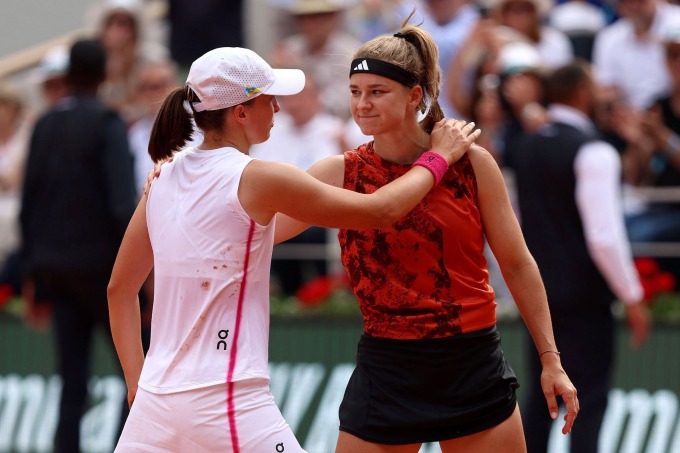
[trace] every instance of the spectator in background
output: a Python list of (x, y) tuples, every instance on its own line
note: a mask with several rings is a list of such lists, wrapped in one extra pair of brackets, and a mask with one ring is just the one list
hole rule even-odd
[(48, 109), (55, 105), (59, 100), (68, 95), (68, 86), (66, 81), (66, 77), (69, 61), (69, 47), (60, 45), (49, 49), (45, 54), (35, 72), (36, 82), (40, 87), (44, 108)]
[(544, 107), (544, 74), (547, 70), (536, 48), (525, 42), (521, 41), (504, 45), (499, 55), (499, 96), (501, 108), (505, 115), (505, 119), (502, 135), (502, 147), (501, 152), (503, 165), (511, 166), (513, 157), (516, 152), (521, 152), (521, 148), (518, 144), (526, 133), (532, 133), (539, 129), (547, 120), (547, 114)]
[(133, 75), (137, 66), (145, 59), (167, 57), (168, 52), (165, 47), (146, 38), (152, 25), (147, 19), (142, 0), (103, 0), (97, 13), (97, 25), (100, 38), (106, 51), (106, 78), (100, 89), (100, 97), (108, 105), (119, 112), (129, 124), (136, 120), (133, 80)]
[(358, 37), (360, 41), (364, 42), (382, 34), (393, 32), (398, 29), (402, 20), (402, 6), (406, 3), (412, 3), (401, 0), (359, 0), (357, 5), (350, 9), (348, 21), (351, 30), (354, 35)]
[[(571, 451), (575, 453), (597, 453), (599, 433), (612, 383), (615, 326), (611, 306), (616, 299), (624, 303), (628, 322), (633, 334), (633, 346), (640, 346), (646, 339), (650, 326), (650, 318), (643, 300), (643, 292), (631, 255), (625, 232), (620, 191), (620, 160), (615, 148), (599, 139), (590, 116), (595, 100), (595, 88), (587, 64), (575, 63), (557, 69), (547, 78), (546, 85), (550, 123), (524, 140), (514, 160), (522, 229), (530, 251), (535, 258), (545, 283), (556, 341), (560, 348), (564, 368), (577, 387), (581, 410), (571, 435)], [(529, 380), (527, 398), (522, 409), (528, 452), (546, 452), (552, 421), (545, 413), (539, 357), (533, 353), (533, 343), (527, 340)]]
[(546, 18), (553, 7), (553, 0), (491, 0), (490, 7), (490, 13), (499, 25), (508, 27), (520, 33), (534, 45), (540, 54), (543, 64), (547, 67), (556, 67), (570, 62), (573, 58), (573, 51), (571, 43), (565, 34), (545, 23)]
[[(252, 146), (250, 153), (251, 157), (264, 160), (288, 162), (304, 170), (323, 158), (341, 154), (345, 149), (342, 145), (344, 122), (337, 117), (323, 111), (321, 95), (317, 84), (312, 77), (307, 76), (305, 86), (300, 93), (280, 98), (281, 110), (277, 115), (275, 125), (272, 129), (270, 139), (262, 143)], [(301, 285), (317, 277), (326, 275), (328, 271), (326, 257), (314, 259), (273, 259), (271, 269), (274, 278), (284, 295), (294, 295)], [(326, 245), (328, 241), (327, 229), (313, 226), (299, 235), (287, 241), (286, 244), (307, 244)]]
[(132, 82), (134, 93), (134, 107), (136, 120), (129, 125), (128, 134), (129, 142), (134, 161), (135, 186), (137, 193), (141, 195), (148, 173), (153, 167), (153, 162), (148, 153), (149, 140), (154, 121), (163, 101), (169, 92), (178, 86), (178, 72), (176, 64), (172, 60), (164, 59), (150, 60), (141, 62), (134, 72)]
[[(6, 294), (15, 295), (21, 293), (23, 282), (18, 218), (21, 198), (20, 192), (31, 127), (35, 120), (34, 113), (26, 114), (21, 129), (24, 131), (17, 135), (17, 139), (11, 140), (4, 153), (0, 144), (0, 172), (0, 186), (6, 186), (9, 182), (1, 183), (2, 180), (11, 181), (10, 185), (15, 187), (10, 195), (0, 189), (0, 216), (2, 223), (0, 234), (0, 243), (13, 246), (5, 258), (0, 255), (0, 285), (8, 285), (10, 290)], [(34, 78), (33, 82), (38, 85), (42, 96), (42, 105), (48, 110), (69, 93), (66, 81), (66, 72), (68, 68), (68, 47), (58, 46), (47, 51), (33, 74)], [(38, 305), (30, 303), (25, 304), (24, 320), (29, 327), (38, 330), (45, 330), (49, 325), (51, 314), (51, 305), (46, 301)], [(11, 88), (11, 96), (18, 99), (17, 88)], [(6, 249), (0, 246), (3, 255)], [(22, 146), (15, 146), (20, 141)], [(6, 152), (8, 148), (15, 151)], [(0, 98), (3, 90), (0, 87)], [(13, 225), (5, 222), (10, 220)], [(18, 135), (24, 136), (18, 140)]]
[[(649, 107), (654, 99), (669, 90), (670, 82), (665, 61), (663, 45), (659, 42), (660, 34), (670, 23), (678, 21), (680, 16), (680, 6), (669, 4), (662, 0), (618, 0), (618, 8), (621, 18), (598, 33), (595, 39), (593, 51), (594, 74), (603, 102), (616, 102), (630, 105), (636, 113)], [(629, 119), (620, 118), (625, 122)]]
[[(432, 35), (439, 49), (439, 66), (447, 69), (479, 20), (480, 15), (476, 6), (470, 0), (422, 0), (423, 9), (418, 10), (424, 13), (422, 27)], [(457, 118), (464, 117), (468, 118), (456, 109), (445, 95), (440, 100), (442, 109), (446, 117), (453, 117)], [(442, 92), (446, 93), (451, 83), (446, 76), (442, 81)], [(464, 84), (451, 85), (451, 90), (464, 90)], [(408, 14), (406, 10), (404, 16)]]
[(592, 48), (596, 34), (608, 24), (607, 14), (603, 9), (586, 0), (568, 0), (554, 6), (549, 13), (548, 18), (548, 22), (551, 26), (565, 34), (570, 40), (575, 56), (590, 62), (592, 59)]
[(324, 111), (345, 119), (350, 117), (347, 77), (347, 69), (350, 64), (352, 54), (362, 44), (355, 37), (342, 29), (342, 23), (346, 5), (342, 0), (294, 0), (287, 12), (293, 16), (297, 31), (291, 36), (286, 37), (275, 46), (268, 60), (275, 67), (305, 67), (316, 81), (321, 91)]
[[(671, 91), (653, 102), (650, 108), (639, 117), (640, 122), (629, 126), (630, 132), (627, 136), (627, 145), (623, 155), (625, 181), (630, 184), (639, 187), (680, 187), (680, 22), (674, 24), (670, 24), (662, 34), (662, 41), (665, 60), (671, 80)], [(680, 242), (680, 206), (678, 202), (657, 202), (645, 203), (640, 209), (627, 215), (627, 228), (630, 241), (639, 242)], [(677, 280), (680, 279), (680, 257), (659, 257), (658, 261), (661, 268), (674, 274)]]
[[(28, 304), (48, 299), (53, 305), (53, 321), (58, 371), (63, 383), (55, 448), (58, 453), (80, 452), (80, 420), (86, 404), (91, 349), (95, 327), (102, 327), (110, 338), (106, 289), (120, 241), (134, 209), (136, 200), (131, 157), (128, 146), (125, 125), (120, 116), (106, 107), (95, 95), (105, 76), (106, 53), (101, 42), (96, 40), (79, 40), (71, 47), (67, 81), (72, 95), (62, 99), (39, 119), (32, 134), (23, 187), (20, 221), (22, 236), (22, 261), (25, 279), (23, 295)], [(33, 288), (40, 288), (41, 294), (33, 294)]]
[(208, 51), (218, 47), (244, 47), (244, 14), (245, 0), (168, 0), (168, 17), (170, 30), (169, 37), (170, 57), (179, 64), (181, 73), (188, 72), (189, 67), (194, 60)]
[(500, 165), (505, 165), (517, 139), (525, 131), (535, 131), (545, 120), (545, 112), (541, 105), (543, 101), (542, 72), (544, 68), (541, 57), (536, 48), (517, 33), (507, 28), (492, 29), (485, 26), (476, 29), (449, 70), (450, 77), (454, 81), (469, 77), (473, 83), (470, 89), (457, 91), (449, 90), (448, 95), (461, 112), (475, 121), (483, 131), (480, 141), (489, 151)]
[[(20, 204), (20, 193), (29, 137), (29, 130), (24, 119), (25, 104), (17, 87), (5, 81), (0, 81), (0, 269), (4, 267), (5, 262), (17, 248), (19, 243), (18, 219)], [(2, 283), (11, 283), (2, 278)]]

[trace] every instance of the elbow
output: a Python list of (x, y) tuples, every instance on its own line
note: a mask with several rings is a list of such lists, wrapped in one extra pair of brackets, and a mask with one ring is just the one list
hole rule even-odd
[(387, 202), (370, 210), (370, 214), (365, 218), (370, 219), (372, 229), (373, 228), (387, 228), (391, 226), (404, 216), (406, 213), (403, 208), (404, 207), (395, 203)]
[(107, 288), (107, 299), (110, 308), (114, 304), (116, 300), (120, 300), (124, 292), (124, 289), (121, 281), (116, 279), (117, 278), (112, 277), (109, 282)]

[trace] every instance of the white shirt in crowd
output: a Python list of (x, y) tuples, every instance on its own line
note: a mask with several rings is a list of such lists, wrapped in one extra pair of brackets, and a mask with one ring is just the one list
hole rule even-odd
[(329, 156), (341, 154), (344, 150), (341, 148), (340, 139), (343, 133), (344, 123), (337, 117), (324, 113), (317, 114), (312, 120), (301, 126), (296, 126), (291, 117), (283, 109), (275, 116), (275, 125), (272, 129), (270, 137), (266, 142), (252, 146), (250, 150), (250, 156), (261, 160), (287, 162), (305, 170), (318, 161)]
[(663, 47), (660, 41), (662, 34), (671, 24), (680, 22), (680, 6), (662, 3), (658, 7), (647, 38), (640, 39), (635, 36), (632, 22), (626, 18), (621, 18), (598, 33), (594, 42), (593, 55), (594, 75), (599, 86), (617, 86), (631, 105), (639, 109), (646, 109), (657, 98), (670, 88), (670, 80), (665, 61)]

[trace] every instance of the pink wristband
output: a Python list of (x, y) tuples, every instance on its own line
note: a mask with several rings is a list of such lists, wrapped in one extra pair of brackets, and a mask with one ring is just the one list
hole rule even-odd
[(436, 186), (440, 182), (449, 167), (448, 163), (444, 157), (437, 153), (432, 151), (425, 151), (413, 164), (413, 166), (420, 166), (424, 167), (430, 171), (434, 177)]

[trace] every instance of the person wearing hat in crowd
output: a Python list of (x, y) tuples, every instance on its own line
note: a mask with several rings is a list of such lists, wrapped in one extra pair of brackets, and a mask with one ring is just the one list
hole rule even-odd
[(351, 54), (362, 44), (355, 37), (342, 29), (343, 16), (347, 5), (341, 0), (294, 0), (287, 11), (294, 20), (296, 31), (293, 35), (283, 38), (273, 49), (268, 60), (274, 65), (280, 67), (292, 66), (305, 67), (317, 83), (321, 91), (324, 110), (344, 119), (350, 118), (345, 69), (349, 66)]
[(68, 95), (68, 85), (66, 79), (66, 75), (69, 63), (69, 47), (60, 45), (51, 48), (46, 52), (36, 70), (36, 82), (40, 85), (45, 109), (48, 109), (55, 105), (58, 101)]
[(102, 328), (110, 341), (106, 289), (119, 245), (135, 207), (136, 197), (134, 187), (132, 158), (129, 151), (125, 124), (119, 115), (105, 106), (97, 97), (98, 88), (105, 78), (106, 53), (102, 43), (95, 39), (80, 39), (70, 47), (67, 80), (71, 94), (58, 102), (38, 119), (32, 133), (22, 192), (20, 219), (22, 238), (23, 297), (28, 304), (51, 303), (58, 371), (63, 383), (60, 402), (55, 448), (58, 453), (80, 452), (80, 422), (87, 403), (90, 356), (96, 327)]
[[(539, 271), (525, 244), (497, 164), (487, 151), (473, 144), (467, 154), (446, 170), (441, 183), (419, 204), (397, 223), (379, 228), (341, 228), (339, 234), (341, 259), (363, 315), (364, 330), (359, 340), (355, 371), (351, 376), (339, 409), (340, 431), (335, 453), (417, 452), (424, 442), (438, 442), (443, 452), (521, 452), (526, 448), (515, 392), (519, 382), (504, 357), (496, 327), (496, 304), (484, 254), (485, 237), (498, 260), (514, 299), (536, 344), (534, 354), (542, 363), (546, 414), (557, 417), (557, 395), (569, 405), (562, 433), (571, 431), (579, 409), (576, 390), (562, 368), (553, 335), (546, 297)], [(438, 102), (441, 77), (437, 47), (431, 35), (419, 27), (408, 25), (409, 15), (397, 34), (381, 36), (367, 42), (355, 52), (349, 73), (351, 111), (362, 132), (374, 139), (340, 156), (329, 157), (312, 166), (308, 172), (328, 184), (359, 193), (379, 191), (422, 158), (432, 126), (444, 116)], [(292, 234), (305, 226), (277, 217), (277, 232)]]
[[(438, 122), (431, 135), (421, 137), (423, 145), (433, 149), (414, 163), (404, 176), (372, 194), (359, 194), (324, 184), (291, 164), (253, 159), (248, 155), (252, 145), (268, 140), (278, 106), (277, 95), (291, 95), (303, 89), (305, 73), (296, 69), (273, 69), (256, 53), (244, 48), (217, 48), (196, 59), (190, 69), (185, 86), (172, 91), (165, 99), (154, 125), (148, 151), (156, 162), (173, 157), (142, 198), (123, 239), (108, 287), (111, 327), (114, 340), (125, 375), (131, 411), (116, 449), (118, 453), (143, 451), (298, 452), (303, 451), (274, 402), (268, 386), (268, 341), (270, 264), (274, 242), (285, 239), (275, 229), (277, 211), (306, 222), (328, 227), (384, 228), (403, 217), (437, 183), (450, 164), (459, 159), (479, 135), (473, 124), (452, 120)], [(140, 317), (137, 293), (153, 267), (155, 283), (150, 348), (145, 359), (139, 337)], [(404, 90), (395, 99), (414, 119), (417, 100)], [(193, 132), (192, 117), (204, 138), (199, 146), (184, 147)]]
[(608, 24), (609, 19), (606, 11), (604, 5), (585, 0), (568, 0), (559, 3), (552, 8), (548, 15), (548, 22), (551, 26), (565, 34), (571, 42), (575, 57), (583, 59), (589, 62), (592, 61), (592, 48), (596, 34)]
[(107, 56), (106, 69), (106, 78), (100, 88), (100, 96), (106, 104), (118, 111), (129, 124), (138, 118), (135, 103), (134, 76), (136, 68), (145, 60), (167, 58), (169, 54), (168, 48), (153, 38), (155, 24), (147, 18), (142, 0), (103, 0), (99, 6), (92, 14), (95, 18), (99, 37), (105, 47)]
[[(620, 189), (620, 158), (615, 149), (600, 138), (590, 116), (595, 102), (595, 88), (588, 63), (579, 61), (553, 70), (546, 80), (549, 122), (535, 133), (527, 135), (519, 145), (513, 160), (522, 229), (530, 251), (535, 257), (545, 283), (556, 340), (560, 346), (564, 367), (577, 387), (581, 410), (570, 438), (570, 451), (574, 453), (597, 453), (599, 436), (612, 382), (616, 327), (611, 305), (618, 299), (624, 304), (634, 348), (642, 345), (650, 332), (650, 319), (639, 277), (633, 263), (624, 225)], [(528, 453), (547, 452), (552, 421), (544, 412), (543, 395), (545, 388), (540, 360), (533, 354), (528, 354), (527, 397), (522, 406)], [(531, 339), (527, 338), (527, 351), (533, 350)]]
[(523, 34), (529, 41), (535, 45), (541, 57), (543, 64), (548, 67), (556, 67), (571, 62), (574, 56), (571, 42), (564, 33), (544, 22), (553, 5), (553, 0), (490, 0), (491, 14), (499, 25), (509, 27)]

